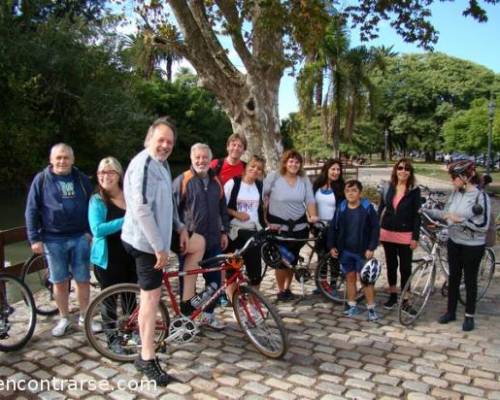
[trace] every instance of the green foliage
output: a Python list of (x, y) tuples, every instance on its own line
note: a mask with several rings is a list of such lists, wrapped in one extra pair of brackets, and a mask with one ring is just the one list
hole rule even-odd
[[(29, 184), (33, 175), (47, 164), (49, 148), (55, 143), (62, 141), (74, 146), (77, 165), (92, 176), (100, 159), (109, 155), (115, 156), (126, 166), (131, 157), (141, 149), (147, 128), (153, 119), (161, 115), (172, 115), (178, 120), (180, 134), (173, 160), (187, 162), (189, 146), (195, 141), (204, 141), (224, 149), (225, 139), (231, 130), (229, 122), (217, 105), (212, 95), (197, 86), (195, 76), (186, 76), (174, 83), (163, 82), (158, 76), (148, 82), (129, 68), (127, 60), (120, 58), (122, 45), (114, 35), (107, 33), (104, 20), (89, 20), (72, 13), (63, 18), (56, 18), (44, 12), (44, 18), (27, 18), (27, 14), (6, 12), (12, 9), (2, 5), (0, 16), (0, 146), (1, 150), (0, 181), (2, 187), (21, 187)], [(30, 5), (42, 7), (45, 3), (32, 1)], [(42, 11), (31, 10), (32, 14), (41, 15)]]
[(385, 75), (375, 73), (373, 81), (378, 88), (381, 96), (381, 111), (378, 115), (379, 121), (389, 130), (392, 149), (417, 149), (422, 150), (430, 154), (442, 147), (440, 136), (443, 123), (457, 111), (467, 109), (475, 99), (488, 97), (496, 78), (494, 73), (486, 68), (471, 62), (451, 57), (441, 53), (424, 54), (393, 57), (388, 60)]
[[(487, 147), (489, 124), (488, 105), (489, 101), (486, 99), (479, 99), (472, 102), (470, 109), (456, 112), (443, 126), (443, 137), (446, 151), (463, 151), (472, 154), (484, 153)], [(497, 107), (493, 122), (492, 139), (492, 147), (493, 151), (500, 151), (500, 111)]]

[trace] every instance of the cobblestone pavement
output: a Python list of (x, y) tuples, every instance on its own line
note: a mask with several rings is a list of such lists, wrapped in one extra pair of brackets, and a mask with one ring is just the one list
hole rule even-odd
[[(83, 333), (76, 328), (65, 338), (52, 338), (50, 332), (54, 319), (39, 316), (35, 336), (25, 348), (17, 352), (0, 354), (0, 385), (31, 379), (74, 379), (85, 383), (83, 389), (67, 386), (61, 391), (36, 388), (17, 393), (0, 386), (0, 398), (17, 399), (152, 399), (328, 399), (500, 399), (500, 276), (498, 270), (486, 298), (478, 304), (476, 330), (466, 333), (461, 330), (463, 308), (459, 306), (458, 321), (444, 326), (435, 321), (444, 308), (445, 300), (437, 289), (433, 294), (425, 314), (413, 327), (403, 327), (397, 320), (397, 311), (385, 311), (381, 305), (387, 299), (382, 290), (386, 283), (381, 279), (377, 284), (379, 291), (377, 295), (378, 311), (381, 317), (378, 322), (367, 322), (366, 312), (354, 318), (344, 317), (341, 307), (312, 294), (313, 282), (307, 282), (305, 297), (291, 303), (278, 303), (278, 308), (288, 331), (290, 348), (283, 360), (270, 360), (256, 352), (239, 330), (232, 318), (231, 308), (224, 308), (217, 311), (229, 326), (222, 332), (206, 331), (193, 342), (182, 347), (171, 346), (160, 357), (177, 381), (166, 388), (138, 390), (139, 376), (132, 365), (112, 362), (99, 356), (87, 343)], [(262, 287), (264, 293), (274, 301), (275, 291), (273, 274), (269, 272)], [(131, 382), (128, 387), (118, 387), (126, 382)], [(295, 282), (294, 290), (297, 294), (300, 290)]]

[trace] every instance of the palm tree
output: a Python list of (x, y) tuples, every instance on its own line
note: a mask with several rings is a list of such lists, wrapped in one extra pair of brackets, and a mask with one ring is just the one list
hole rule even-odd
[[(369, 49), (364, 46), (359, 46), (351, 49), (349, 36), (344, 18), (340, 15), (334, 15), (331, 20), (323, 40), (319, 43), (315, 53), (306, 57), (305, 64), (298, 78), (296, 88), (301, 111), (309, 119), (318, 108), (318, 92), (323, 97), (320, 108), (321, 128), (325, 139), (331, 140), (334, 156), (338, 156), (341, 136), (345, 137), (351, 142), (357, 118), (365, 113), (367, 109), (373, 110), (374, 102), (374, 86), (370, 80), (370, 72), (375, 68), (383, 68), (384, 52), (374, 48)], [(322, 90), (324, 86), (327, 90), (324, 96)], [(342, 120), (344, 128), (342, 133)]]
[[(145, 79), (149, 80), (156, 71), (165, 74), (168, 81), (172, 81), (172, 73), (173, 63), (181, 58), (166, 41), (162, 40), (161, 37), (154, 33), (150, 28), (146, 27), (140, 33), (128, 35), (127, 48), (130, 55), (131, 61), (137, 70)], [(168, 29), (167, 27), (161, 27), (160, 33)]]

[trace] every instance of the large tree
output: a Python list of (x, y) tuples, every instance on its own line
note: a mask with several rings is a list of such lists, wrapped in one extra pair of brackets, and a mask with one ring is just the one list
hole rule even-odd
[[(165, 7), (161, 1), (136, 0), (140, 5), (137, 9), (142, 19), (145, 15), (158, 17), (150, 25), (157, 35), (157, 41), (175, 50), (192, 63), (200, 78), (200, 82), (214, 93), (229, 117), (234, 131), (245, 134), (249, 140), (251, 152), (263, 152), (271, 166), (275, 166), (282, 148), (278, 110), (278, 94), (280, 81), (286, 68), (294, 65), (294, 57), (300, 56), (299, 47), (308, 55), (308, 50), (322, 35), (330, 14), (338, 1), (318, 0), (259, 1), (247, 0), (170, 0)], [(365, 35), (372, 35), (373, 28), (382, 18), (396, 20), (396, 28), (407, 40), (419, 42), (423, 45), (432, 44), (436, 39), (435, 31), (428, 21), (429, 15), (428, 8), (434, 1), (416, 2), (401, 1), (383, 2), (375, 0), (364, 0), (362, 5), (347, 9), (347, 13), (354, 16), (354, 22), (363, 24), (362, 29)], [(476, 0), (470, 0), (469, 14), (480, 19), (485, 17)], [(169, 11), (173, 12), (181, 37), (176, 30), (163, 28), (170, 27)], [(233, 48), (238, 57), (229, 57), (228, 48)], [(232, 43), (224, 47), (223, 40)], [(498, 0), (484, 0), (495, 4)]]

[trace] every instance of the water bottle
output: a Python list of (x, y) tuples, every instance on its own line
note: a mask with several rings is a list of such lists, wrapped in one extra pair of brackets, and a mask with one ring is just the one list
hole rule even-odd
[(283, 261), (289, 266), (295, 261), (295, 257), (294, 254), (287, 249), (286, 246), (280, 245), (279, 246), (279, 250)]
[(196, 309), (197, 309), (201, 308), (204, 303), (213, 295), (218, 288), (218, 284), (214, 282), (211, 282), (203, 292), (199, 294), (194, 296), (190, 301), (191, 305)]

